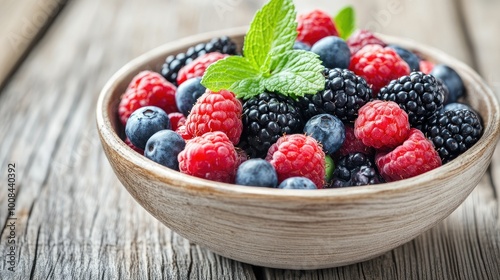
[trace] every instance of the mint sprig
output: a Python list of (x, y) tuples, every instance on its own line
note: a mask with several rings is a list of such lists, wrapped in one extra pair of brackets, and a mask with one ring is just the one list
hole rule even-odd
[(354, 8), (351, 6), (346, 6), (338, 12), (338, 14), (334, 17), (334, 21), (338, 32), (339, 32), (340, 37), (345, 40), (347, 40), (352, 33), (353, 33), (356, 28), (355, 13)]
[(234, 92), (238, 98), (248, 99), (261, 93), (265, 90), (276, 92), (293, 97), (303, 96), (307, 94), (313, 94), (320, 90), (324, 89), (324, 78), (322, 74), (323, 67), (317, 55), (313, 53), (299, 50), (293, 50), (293, 46), (297, 37), (297, 27), (295, 7), (292, 0), (271, 0), (256, 13), (245, 38), (243, 49), (243, 56), (231, 56), (217, 62), (208, 67), (202, 80), (202, 84), (207, 88), (213, 91), (218, 91), (225, 89)]

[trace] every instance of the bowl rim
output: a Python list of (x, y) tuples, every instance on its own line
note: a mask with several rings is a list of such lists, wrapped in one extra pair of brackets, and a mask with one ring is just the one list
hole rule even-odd
[(100, 93), (96, 108), (96, 122), (102, 145), (106, 145), (113, 149), (122, 160), (126, 160), (130, 162), (144, 173), (148, 173), (164, 183), (167, 187), (194, 193), (227, 198), (242, 196), (246, 198), (257, 198), (263, 200), (295, 201), (299, 200), (305, 203), (332, 202), (348, 202), (366, 198), (383, 196), (389, 193), (404, 193), (421, 185), (429, 184), (431, 178), (436, 181), (445, 180), (446, 174), (474, 165), (473, 159), (478, 156), (484, 156), (490, 145), (495, 145), (500, 135), (500, 125), (499, 104), (496, 96), (477, 73), (464, 63), (435, 48), (408, 39), (378, 34), (384, 41), (397, 41), (402, 46), (417, 50), (425, 55), (432, 53), (432, 57), (439, 57), (439, 62), (449, 65), (454, 68), (461, 68), (458, 72), (467, 73), (477, 84), (477, 90), (483, 91), (486, 98), (487, 112), (491, 113), (487, 123), (483, 120), (483, 135), (475, 145), (455, 159), (440, 167), (417, 176), (404, 180), (382, 184), (335, 189), (303, 190), (285, 190), (274, 188), (267, 188), (221, 183), (188, 175), (165, 167), (150, 160), (129, 148), (114, 130), (110, 119), (115, 117), (110, 115), (109, 105), (114, 103), (111, 97), (116, 87), (118, 87), (124, 78), (145, 69), (148, 62), (161, 57), (166, 57), (165, 53), (173, 49), (186, 48), (200, 42), (200, 39), (208, 39), (223, 34), (231, 37), (244, 35), (249, 27), (246, 26), (203, 33), (183, 38), (157, 47), (133, 59), (119, 69), (106, 83)]

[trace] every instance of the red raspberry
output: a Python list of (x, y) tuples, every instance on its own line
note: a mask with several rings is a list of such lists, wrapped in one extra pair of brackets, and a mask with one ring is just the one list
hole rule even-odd
[(176, 87), (158, 73), (150, 71), (142, 71), (133, 78), (127, 89), (121, 98), (118, 110), (120, 119), (123, 125), (125, 125), (128, 119), (133, 112), (138, 109), (145, 106), (155, 106), (160, 108), (169, 113), (178, 111), (175, 99)]
[(226, 90), (222, 90), (219, 92), (214, 92), (207, 90), (203, 95), (199, 97), (188, 116), (185, 124), (187, 133), (193, 137), (200, 136), (208, 132), (215, 131), (219, 131), (223, 132), (227, 135), (234, 145), (237, 145), (240, 139), (243, 127), (241, 116), (242, 116), (242, 105), (232, 92)]
[(428, 75), (429, 74), (430, 74), (434, 67), (435, 66), (433, 62), (425, 60), (421, 60), (419, 63), (420, 69), (420, 71)]
[(410, 75), (410, 69), (407, 63), (391, 48), (385, 48), (379, 45), (367, 45), (355, 54), (352, 56), (349, 68), (352, 71), (356, 74), (362, 77), (372, 86), (373, 96), (376, 96), (381, 88), (388, 84), (390, 81), (406, 75)]
[(277, 172), (279, 182), (291, 177), (305, 177), (313, 181), (318, 188), (323, 188), (325, 181), (325, 155), (319, 143), (312, 137), (300, 134), (284, 135), (269, 148), (266, 160), (274, 166)]
[(351, 55), (356, 53), (364, 47), (364, 46), (372, 44), (379, 45), (385, 47), (386, 45), (381, 39), (377, 38), (374, 34), (369, 31), (365, 30), (358, 30), (352, 34), (347, 40), (346, 42), (348, 46), (351, 51)]
[(187, 132), (186, 127), (185, 125), (181, 125), (174, 131), (178, 134), (185, 140), (191, 140), (193, 137), (189, 134)]
[(176, 131), (180, 126), (185, 125), (186, 119), (186, 118), (182, 113), (178, 112), (174, 112), (169, 114), (168, 113), (169, 120), (170, 118), (171, 128), (172, 130)]
[(229, 55), (216, 52), (207, 53), (197, 58), (187, 65), (181, 68), (178, 74), (177, 81), (178, 85), (182, 84), (182, 83), (191, 78), (202, 77), (208, 67), (215, 62), (229, 56)]
[(178, 156), (180, 172), (201, 178), (220, 182), (233, 183), (236, 171), (239, 161), (237, 153), (232, 143), (227, 136), (227, 135), (219, 131), (209, 132), (201, 136), (193, 138), (192, 140), (187, 141), (185, 148)]
[(144, 150), (141, 149), (137, 147), (131, 143), (130, 139), (126, 138), (124, 142), (131, 148), (138, 153), (142, 155), (144, 155)]
[(374, 153), (374, 149), (371, 147), (365, 145), (362, 141), (355, 137), (354, 128), (351, 126), (346, 125), (345, 128), (345, 132), (346, 136), (344, 142), (338, 152), (338, 155), (343, 156), (345, 156), (349, 154), (358, 153), (362, 153), (366, 155), (371, 155)]
[(366, 104), (358, 111), (359, 115), (355, 122), (354, 129), (355, 136), (362, 141), (365, 145), (379, 149), (391, 149), (397, 147), (407, 139), (410, 130), (410, 126), (407, 113), (402, 109), (395, 102), (389, 101), (374, 100)]
[(395, 149), (387, 153), (380, 152), (376, 156), (376, 164), (382, 177), (388, 182), (400, 180), (416, 176), (438, 167), (442, 165), (442, 161), (430, 140), (426, 138), (420, 130), (413, 128), (410, 132), (408, 139)]
[(298, 28), (297, 26), (298, 35), (297, 40), (308, 44), (311, 46), (321, 39), (328, 36), (339, 36), (338, 32), (332, 19), (329, 14), (323, 11), (319, 10), (313, 10), (313, 11), (299, 15), (297, 20), (298, 22)]

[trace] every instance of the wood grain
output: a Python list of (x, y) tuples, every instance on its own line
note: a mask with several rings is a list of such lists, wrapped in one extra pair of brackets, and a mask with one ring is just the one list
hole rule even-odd
[[(442, 223), (410, 242), (374, 260), (340, 268), (309, 271), (279, 270), (255, 267), (221, 258), (173, 233), (154, 219), (135, 202), (117, 180), (101, 150), (94, 124), (94, 109), (98, 93), (108, 78), (121, 66), (134, 57), (160, 44), (201, 32), (248, 24), (254, 11), (265, 1), (152, 0), (146, 5), (130, 0), (124, 1), (72, 0), (40, 43), (31, 52), (0, 95), (0, 167), (0, 220), (7, 217), (4, 167), (10, 162), (18, 163), (18, 237), (20, 262), (15, 275), (5, 271), (5, 262), (0, 262), (0, 279), (52, 278), (123, 279), (169, 278), (302, 279), (498, 279), (500, 263), (500, 209), (498, 204), (500, 152), (496, 151), (490, 171), (461, 207)], [(494, 13), (497, 1), (461, 1), (467, 6), (462, 15), (454, 19), (456, 8), (451, 1), (421, 1), (399, 0), (413, 5), (391, 19), (389, 26), (378, 31), (408, 37), (439, 48), (473, 65), (475, 60), (481, 73), (495, 89), (500, 90), (496, 70), (500, 62), (490, 51), (500, 49), (499, 40), (487, 34), (472, 34), (480, 29), (500, 27), (500, 17), (483, 15)], [(362, 26), (378, 18), (373, 14), (388, 7), (389, 1), (367, 1), (353, 0)], [(17, 9), (30, 1), (1, 1), (0, 19), (2, 28), (8, 16), (20, 18), (8, 5)], [(335, 8), (348, 1), (296, 0), (301, 10), (315, 7)], [(467, 33), (475, 47), (473, 55), (463, 43), (462, 25), (457, 20), (465, 21)], [(5, 252), (6, 231), (0, 233), (0, 253)], [(217, 13), (215, 3), (223, 3), (221, 7)], [(418, 10), (418, 17), (412, 14), (414, 9)]]

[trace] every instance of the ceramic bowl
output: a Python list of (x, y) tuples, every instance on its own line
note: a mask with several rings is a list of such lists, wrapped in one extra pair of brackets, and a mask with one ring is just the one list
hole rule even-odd
[(397, 182), (368, 186), (310, 191), (272, 189), (225, 184), (197, 178), (171, 170), (153, 162), (130, 149), (121, 139), (123, 129), (117, 117), (117, 106), (121, 95), (134, 75), (145, 69), (158, 70), (166, 57), (186, 50), (189, 46), (208, 41), (215, 36), (228, 35), (241, 46), (246, 27), (194, 36), (161, 46), (148, 52), (128, 63), (111, 78), (102, 90), (97, 106), (97, 126), (105, 153), (118, 178), (138, 203), (163, 224), (187, 239), (225, 257), (260, 266), (289, 269), (312, 269), (342, 266), (370, 259), (406, 243), (432, 227), (451, 214), (466, 198), (476, 186), (487, 169), (499, 136), (499, 106), (495, 96), (478, 74), (462, 63), (435, 49), (410, 41), (381, 35), (385, 41), (398, 44), (416, 51), (430, 60), (447, 64), (456, 70), (463, 79), (468, 91), (467, 102), (480, 113), (484, 123), (484, 133), (480, 140), (469, 150), (448, 164), (419, 176)]

